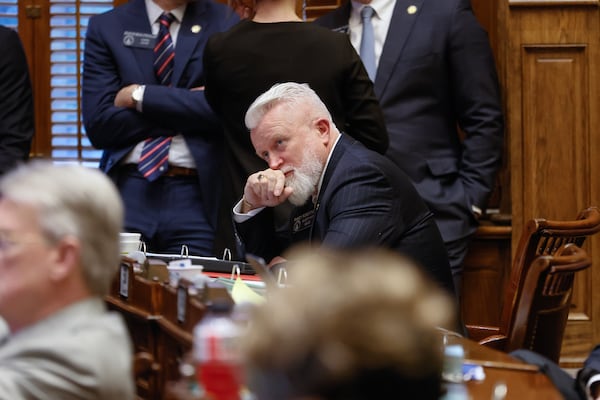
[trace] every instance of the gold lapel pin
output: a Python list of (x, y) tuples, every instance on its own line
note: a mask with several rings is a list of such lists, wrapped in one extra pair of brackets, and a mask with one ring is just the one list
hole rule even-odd
[(407, 13), (413, 15), (411, 14), (415, 14), (417, 11), (417, 7), (414, 5), (412, 5), (407, 8)]
[(200, 32), (201, 28), (201, 26), (199, 25), (194, 25), (191, 27), (191, 31), (194, 33), (196, 33)]

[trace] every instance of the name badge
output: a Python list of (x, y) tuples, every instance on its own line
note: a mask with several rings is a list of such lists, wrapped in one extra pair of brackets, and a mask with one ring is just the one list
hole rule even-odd
[(156, 36), (148, 33), (135, 32), (129, 31), (125, 31), (123, 34), (123, 44), (128, 47), (132, 47), (149, 49), (153, 49), (156, 40)]
[(311, 209), (311, 210), (307, 212), (293, 218), (293, 222), (292, 229), (293, 233), (299, 232), (311, 227), (313, 223), (313, 218), (315, 213), (315, 209)]

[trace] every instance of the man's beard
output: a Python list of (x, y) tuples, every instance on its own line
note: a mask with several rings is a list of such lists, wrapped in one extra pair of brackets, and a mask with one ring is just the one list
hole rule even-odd
[(323, 165), (313, 151), (307, 149), (304, 153), (302, 162), (300, 167), (296, 168), (291, 176), (286, 179), (286, 186), (292, 187), (293, 191), (288, 200), (296, 206), (301, 206), (305, 204), (309, 197), (315, 194), (320, 177), (323, 170)]

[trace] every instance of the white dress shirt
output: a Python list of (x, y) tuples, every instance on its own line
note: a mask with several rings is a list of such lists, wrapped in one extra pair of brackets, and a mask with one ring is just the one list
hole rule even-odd
[[(194, 160), (182, 135), (173, 136), (169, 149), (169, 164), (182, 167), (191, 168), (196, 168)], [(164, 11), (152, 0), (145, 0), (148, 17), (152, 28), (152, 34), (157, 36), (159, 29), (159, 23), (158, 19)], [(176, 48), (177, 37), (186, 8), (186, 3), (170, 11), (174, 15), (175, 19), (170, 26), (170, 33), (174, 48)], [(143, 141), (138, 143), (125, 159), (123, 163), (132, 163), (137, 164), (141, 154), (144, 145)], [(142, 99), (136, 107), (139, 112), (142, 112), (144, 92), (142, 90)]]
[(362, 34), (361, 10), (367, 5), (371, 6), (374, 10), (372, 21), (374, 31), (376, 67), (378, 67), (380, 58), (386, 38), (396, 1), (394, 0), (372, 0), (369, 4), (364, 4), (356, 0), (351, 0), (352, 6), (349, 21), (349, 27), (350, 41), (356, 50), (360, 55), (360, 45)]

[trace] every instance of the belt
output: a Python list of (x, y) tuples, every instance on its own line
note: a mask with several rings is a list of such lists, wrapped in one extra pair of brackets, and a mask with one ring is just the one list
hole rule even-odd
[(168, 170), (161, 175), (164, 176), (171, 177), (182, 176), (197, 176), (197, 170), (195, 169), (183, 167), (169, 165)]
[[(197, 176), (198, 174), (196, 169), (189, 168), (169, 165), (167, 171), (162, 174), (162, 176), (169, 177), (179, 177), (186, 176), (190, 177)], [(138, 172), (137, 164), (125, 164), (122, 168), (126, 171)]]

